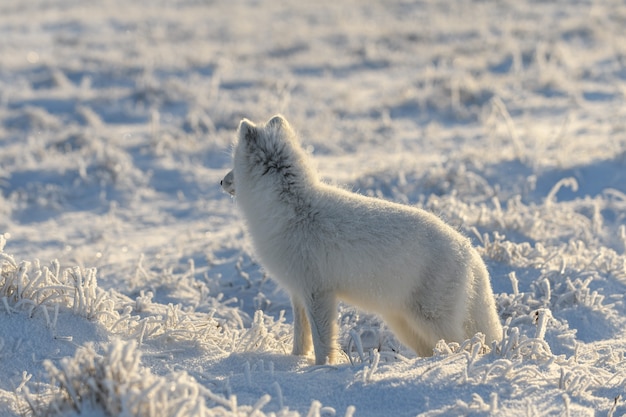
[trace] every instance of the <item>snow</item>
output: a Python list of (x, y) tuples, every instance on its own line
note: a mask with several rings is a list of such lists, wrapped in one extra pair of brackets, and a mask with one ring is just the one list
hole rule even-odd
[[(626, 414), (626, 304), (626, 5), (620, 0), (572, 1), (327, 1), (314, 2), (239, 0), (224, 2), (193, 0), (150, 1), (3, 0), (0, 11), (0, 415), (176, 416), (618, 416)], [(339, 341), (345, 353), (341, 365), (314, 367), (310, 359), (290, 356), (292, 317), (288, 296), (265, 274), (254, 255), (234, 201), (218, 184), (230, 168), (230, 145), (241, 117), (261, 122), (281, 112), (298, 131), (323, 179), (338, 186), (431, 210), (471, 238), (487, 262), (506, 336), (498, 346), (485, 346), (479, 335), (461, 345), (439, 343), (433, 357), (421, 358), (399, 344), (387, 327), (376, 317), (341, 304)]]

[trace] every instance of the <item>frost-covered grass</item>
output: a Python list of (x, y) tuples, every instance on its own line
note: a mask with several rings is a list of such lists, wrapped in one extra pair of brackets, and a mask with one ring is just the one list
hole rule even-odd
[[(626, 5), (621, 1), (368, 1), (314, 2), (237, 0), (228, 2), (176, 1), (4, 1), (0, 5), (0, 410), (0, 416), (111, 415), (166, 416), (415, 416), (490, 415), (619, 416), (626, 413), (626, 105)], [(488, 264), (505, 333), (502, 343), (486, 347), (479, 335), (461, 345), (440, 343), (431, 358), (420, 358), (401, 345), (377, 317), (340, 305), (341, 366), (315, 367), (309, 359), (290, 356), (292, 315), (287, 297), (257, 264), (234, 201), (219, 189), (219, 181), (230, 168), (230, 142), (242, 116), (259, 122), (280, 111), (298, 131), (324, 179), (338, 186), (431, 210), (471, 237)]]

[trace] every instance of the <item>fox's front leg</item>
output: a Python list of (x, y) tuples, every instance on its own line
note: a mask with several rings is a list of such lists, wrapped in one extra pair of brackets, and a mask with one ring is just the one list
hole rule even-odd
[(337, 303), (334, 294), (327, 292), (314, 292), (307, 301), (307, 310), (312, 336), (315, 355), (315, 361), (316, 365), (332, 364), (336, 362), (338, 349), (335, 342), (337, 331), (337, 326), (336, 322), (337, 314)]
[(306, 355), (310, 352), (312, 345), (312, 340), (311, 331), (304, 304), (292, 296), (291, 299), (294, 317), (294, 334), (292, 355)]

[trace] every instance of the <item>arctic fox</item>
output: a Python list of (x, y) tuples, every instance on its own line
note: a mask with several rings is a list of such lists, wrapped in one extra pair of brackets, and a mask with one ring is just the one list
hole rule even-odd
[(502, 338), (502, 332), (487, 269), (480, 256), (467, 239), (434, 215), (420, 209), (360, 195), (330, 186), (319, 180), (290, 125), (282, 116), (274, 116), (264, 125), (257, 125), (245, 119), (240, 122), (233, 153), (233, 168), (221, 182), (223, 189), (233, 195), (243, 215), (256, 252), (264, 268), (290, 293), (294, 315), (293, 355), (306, 355), (314, 348), (316, 365), (337, 362), (336, 332), (337, 300), (341, 299), (366, 310), (379, 313), (399, 339), (421, 356), (431, 356), (438, 340), (461, 342), (479, 332), (484, 334), (488, 343)]

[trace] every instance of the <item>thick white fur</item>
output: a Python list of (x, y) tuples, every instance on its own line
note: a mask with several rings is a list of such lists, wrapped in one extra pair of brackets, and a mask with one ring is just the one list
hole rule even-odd
[(294, 312), (294, 333), (293, 354), (307, 354), (313, 344), (316, 364), (333, 363), (337, 360), (336, 331), (337, 298), (367, 310), (379, 313), (401, 341), (421, 355), (432, 355), (432, 349), (440, 339), (460, 342), (481, 331), (489, 342), (501, 339), (502, 331), (487, 270), (482, 259), (466, 238), (432, 214), (420, 209), (355, 194), (325, 184), (319, 181), (288, 122), (282, 116), (275, 116), (264, 125), (257, 126), (245, 119), (240, 123), (234, 151), (234, 168), (221, 182), (226, 191), (236, 195), (237, 203), (243, 213), (253, 244), (263, 266), (290, 293)]

